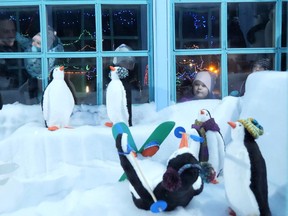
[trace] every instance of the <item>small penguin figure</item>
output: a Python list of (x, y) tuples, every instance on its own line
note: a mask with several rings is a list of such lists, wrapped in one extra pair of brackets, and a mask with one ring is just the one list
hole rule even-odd
[(264, 132), (262, 127), (255, 119), (250, 118), (243, 120), (239, 120), (236, 122), (228, 122), (232, 129), (231, 134), (232, 141), (227, 145), (223, 171), (226, 196), (230, 206), (229, 214), (242, 216), (250, 215), (271, 216), (271, 214), (268, 202), (268, 189), (266, 167), (265, 161), (255, 140)]
[(220, 129), (218, 125), (212, 117), (209, 111), (205, 109), (201, 109), (196, 120), (194, 124), (192, 124), (192, 128), (195, 128), (198, 132), (200, 136), (204, 138), (204, 143), (200, 144), (199, 157), (199, 161), (202, 163), (209, 163), (212, 167), (216, 173), (215, 172), (216, 179), (211, 183), (217, 183), (217, 177), (221, 174), (223, 167), (225, 151), (225, 147), (224, 140), (221, 133), (220, 134)]
[(111, 80), (108, 85), (107, 87), (106, 96), (106, 102), (107, 114), (109, 118), (112, 123), (105, 123), (106, 126), (112, 127), (115, 123), (119, 122), (123, 122), (127, 124), (128, 126), (129, 113), (128, 115), (127, 103), (126, 92), (122, 83), (120, 79), (125, 77), (128, 76), (128, 71), (126, 68), (120, 67), (116, 67), (110, 66), (110, 76)]
[(46, 125), (50, 131), (54, 131), (60, 128), (65, 127), (69, 127), (69, 121), (75, 104), (74, 100), (73, 95), (69, 88), (64, 80), (64, 66), (59, 66), (54, 68), (52, 76), (53, 78), (44, 91), (42, 102), (42, 109), (44, 118)]
[[(132, 193), (132, 197), (135, 205), (141, 209), (149, 210), (154, 201), (150, 189), (156, 198), (167, 203), (167, 207), (164, 211), (170, 211), (179, 206), (187, 206), (193, 198), (195, 196), (201, 193), (203, 189), (203, 181), (200, 174), (201, 168), (198, 161), (193, 155), (188, 146), (187, 136), (182, 139), (179, 147), (170, 157), (167, 163), (167, 167), (154, 161), (148, 160), (138, 160), (142, 170), (140, 173), (132, 157), (136, 157), (129, 147), (127, 139), (127, 134), (123, 134), (119, 134), (116, 139), (116, 147), (118, 151), (121, 165), (125, 172), (130, 183), (130, 189)], [(144, 181), (142, 174), (145, 173), (147, 176)], [(150, 171), (153, 166), (153, 172)]]

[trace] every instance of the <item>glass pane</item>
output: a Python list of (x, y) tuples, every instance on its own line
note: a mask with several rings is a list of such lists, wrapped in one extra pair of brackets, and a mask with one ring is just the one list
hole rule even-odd
[(287, 61), (288, 57), (287, 59), (288, 55), (288, 53), (285, 53), (283, 54), (282, 55), (281, 70), (284, 71), (288, 71), (288, 59)]
[(134, 50), (147, 50), (147, 5), (102, 5), (102, 27), (103, 41), (102, 45), (104, 51), (111, 51), (116, 49), (120, 44), (124, 43), (130, 46)]
[[(221, 98), (220, 76), (221, 78), (220, 70), (221, 72), (220, 63), (220, 55), (199, 55), (195, 56), (177, 56), (176, 59), (176, 102), (183, 102), (196, 99), (202, 99)], [(196, 84), (196, 80), (201, 81), (207, 87), (208, 91), (204, 94), (202, 98), (197, 97), (198, 93), (200, 94), (203, 90), (198, 90)], [(198, 74), (202, 71), (209, 72), (209, 76), (206, 74), (202, 73), (201, 78)]]
[(175, 43), (177, 49), (190, 49), (196, 46), (200, 48), (220, 48), (220, 3), (196, 3), (194, 4), (175, 4)]
[(253, 72), (260, 71), (269, 70), (273, 70), (275, 69), (274, 62), (274, 54), (246, 54), (248, 55), (232, 54), (234, 55), (229, 55), (228, 57), (231, 61), (229, 65), (228, 66), (228, 94), (234, 96), (242, 96), (245, 92), (245, 85), (246, 79), (249, 74)]
[(92, 105), (96, 104), (97, 95), (96, 94), (96, 81), (97, 77), (96, 58), (70, 58), (68, 59), (58, 59), (59, 64), (65, 66), (65, 80), (70, 89), (73, 94), (76, 104), (92, 104)]
[(282, 15), (282, 45), (280, 46), (284, 47), (288, 47), (288, 39), (287, 41), (288, 33), (288, 24), (287, 19), (288, 21), (287, 13), (288, 9), (287, 4), (288, 6), (288, 2), (283, 2)]
[(257, 47), (273, 47), (274, 45), (275, 30), (274, 7), (275, 3), (267, 2), (258, 2), (256, 3), (251, 2), (247, 3), (228, 3), (228, 24), (227, 28), (228, 34), (228, 47), (231, 48)]
[[(68, 5), (60, 6), (47, 6), (48, 21), (48, 25), (52, 28), (54, 32), (54, 36), (59, 36), (53, 41), (52, 47), (62, 42), (65, 51), (96, 51), (96, 45), (95, 14), (95, 5)], [(53, 52), (58, 51), (63, 51), (59, 46), (57, 51), (54, 47), (52, 50), (50, 45), (49, 47), (49, 37), (54, 37), (50, 34), (48, 30), (48, 50)]]
[[(0, 59), (0, 89), (2, 96), (4, 104), (18, 102), (25, 104), (35, 104), (39, 103), (42, 97), (42, 80), (32, 76), (28, 74), (24, 64), (24, 59)], [(25, 61), (32, 61), (36, 59), (25, 59)], [(40, 63), (41, 66), (41, 63), (40, 59), (37, 59)], [(39, 68), (40, 72), (41, 74), (41, 68)]]
[[(128, 75), (126, 78), (122, 78), (121, 80), (126, 89), (127, 101), (129, 100), (134, 104), (138, 104), (145, 103), (149, 102), (149, 87), (148, 76), (149, 76), (147, 67), (148, 63), (148, 58), (146, 57), (133, 57), (135, 60), (135, 66), (129, 70), (128, 71)], [(103, 58), (103, 95), (105, 105), (106, 103), (106, 89), (108, 85), (111, 80), (109, 76), (110, 70), (109, 65), (114, 66), (113, 61), (115, 62), (115, 57), (111, 58)], [(130, 58), (132, 57), (127, 57)]]
[(31, 40), (34, 35), (39, 32), (40, 27), (39, 26), (39, 14), (38, 7), (34, 6), (28, 7), (30, 6), (13, 7), (0, 7), (0, 52), (16, 52), (31, 51)]

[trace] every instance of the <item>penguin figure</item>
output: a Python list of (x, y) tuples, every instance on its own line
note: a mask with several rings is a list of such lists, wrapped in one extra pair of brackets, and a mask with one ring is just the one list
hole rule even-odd
[(107, 114), (109, 118), (112, 123), (107, 123), (104, 125), (111, 127), (115, 124), (119, 122), (123, 122), (127, 124), (128, 126), (128, 122), (129, 116), (127, 106), (126, 92), (122, 83), (120, 79), (125, 77), (128, 76), (128, 71), (126, 68), (120, 67), (116, 67), (110, 66), (110, 70), (111, 70), (110, 74), (111, 80), (108, 85), (107, 87), (106, 96), (106, 102)]
[(54, 68), (52, 76), (53, 78), (44, 91), (42, 102), (42, 109), (44, 118), (46, 125), (50, 131), (54, 131), (60, 128), (69, 126), (69, 121), (75, 104), (74, 100), (73, 95), (69, 88), (64, 80), (64, 66), (60, 66)]
[[(218, 125), (212, 117), (209, 111), (205, 109), (201, 109), (195, 122), (192, 126), (192, 128), (195, 128), (198, 132), (200, 136), (204, 138), (204, 142), (200, 144), (199, 157), (199, 161), (202, 163), (210, 163), (215, 172), (215, 176), (217, 177), (221, 174), (223, 167), (225, 151), (225, 147), (224, 140), (221, 133), (220, 134), (220, 129)], [(216, 183), (218, 182), (215, 177), (215, 181), (212, 183)]]
[[(140, 209), (149, 210), (154, 201), (149, 190), (152, 190), (156, 199), (167, 203), (167, 208), (163, 211), (170, 211), (179, 206), (187, 206), (193, 198), (195, 196), (201, 193), (203, 189), (203, 181), (200, 174), (201, 167), (189, 148), (188, 145), (188, 141), (184, 142), (181, 142), (179, 149), (172, 154), (168, 160), (167, 167), (154, 161), (148, 160), (138, 160), (142, 170), (139, 172), (138, 166), (135, 166), (135, 159), (137, 159), (131, 151), (128, 144), (127, 134), (119, 134), (116, 139), (116, 147), (118, 151), (121, 165), (125, 172), (130, 183), (130, 188), (134, 204)], [(140, 174), (145, 173), (146, 177), (144, 182), (143, 175)], [(153, 172), (150, 171), (153, 166)], [(187, 136), (185, 138), (187, 141)]]
[(271, 214), (268, 202), (268, 189), (266, 167), (265, 161), (255, 140), (261, 135), (263, 134), (263, 129), (255, 119), (250, 118), (246, 120), (239, 120), (236, 122), (227, 122), (232, 127), (231, 134), (232, 141), (227, 145), (223, 171), (224, 179), (224, 183), (227, 199), (230, 205), (230, 215), (252, 215), (271, 216)]

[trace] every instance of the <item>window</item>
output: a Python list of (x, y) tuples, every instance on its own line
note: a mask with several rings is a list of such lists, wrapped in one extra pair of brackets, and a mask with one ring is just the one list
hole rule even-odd
[[(150, 41), (148, 33), (152, 31), (149, 25), (149, 9), (146, 1), (130, 1), (126, 4), (111, 4), (111, 1), (96, 1), (88, 0), (84, 2), (68, 1), (52, 4), (45, 1), (38, 2), (26, 0), (9, 5), (0, 7), (0, 21), (6, 19), (12, 29), (7, 29), (6, 35), (0, 34), (0, 88), (4, 103), (12, 103), (16, 101), (26, 104), (41, 103), (42, 91), (52, 77), (50, 75), (56, 65), (65, 65), (65, 80), (73, 93), (77, 104), (100, 104), (105, 103), (105, 90), (110, 80), (109, 75), (109, 65), (115, 65), (125, 67), (129, 70), (129, 76), (127, 80), (131, 89), (131, 99), (133, 103), (144, 103), (154, 98), (149, 93), (153, 87), (151, 78), (152, 70), (148, 70), (151, 66), (152, 49), (148, 49)], [(1, 41), (6, 40), (6, 44), (1, 45)], [(16, 56), (15, 52), (22, 53)], [(148, 76), (151, 81), (148, 85)], [(5, 25), (0, 25), (0, 29)]]
[(271, 1), (267, 2), (259, 1), (250, 2), (224, 1), (202, 2), (192, 1), (181, 1), (175, 0), (172, 4), (172, 14), (174, 14), (172, 21), (174, 28), (173, 40), (175, 49), (172, 54), (174, 61), (173, 66), (175, 69), (171, 81), (176, 93), (171, 99), (180, 102), (193, 99), (192, 85), (197, 74), (202, 71), (208, 71), (216, 76), (215, 87), (211, 90), (216, 97), (220, 98), (227, 95), (241, 96), (243, 94), (246, 78), (254, 70), (287, 70), (287, 22), (283, 22), (287, 19), (287, 1)]
[[(229, 0), (198, 1), (194, 0), (173, 0), (169, 1), (161, 0), (87, 0), (83, 1), (69, 0), (58, 1), (54, 0), (2, 0), (0, 8), (0, 90), (5, 104), (17, 101), (26, 104), (40, 103), (42, 92), (49, 82), (49, 76), (55, 65), (65, 65), (65, 78), (75, 96), (76, 104), (105, 104), (105, 91), (109, 80), (109, 65), (117, 65), (129, 68), (129, 82), (131, 89), (131, 101), (135, 104), (155, 101), (158, 110), (175, 102), (180, 102), (193, 99), (192, 84), (198, 72), (205, 70), (211, 74), (213, 82), (211, 90), (215, 98), (221, 98), (228, 95), (241, 95), (241, 86), (258, 62), (265, 62), (269, 69), (280, 71), (288, 70), (287, 52), (287, 0), (246, 0), (241, 1)], [(2, 21), (7, 16), (9, 21)], [(15, 37), (15, 42), (12, 47), (9, 43), (13, 43)]]

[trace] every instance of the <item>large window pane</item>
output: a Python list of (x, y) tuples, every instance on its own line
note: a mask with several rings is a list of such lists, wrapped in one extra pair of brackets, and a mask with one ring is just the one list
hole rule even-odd
[[(237, 60), (236, 61), (236, 62), (230, 64), (228, 68), (228, 93), (229, 95), (238, 96), (242, 96), (245, 92), (245, 82), (249, 74), (253, 72), (269, 70), (273, 70), (275, 69), (274, 62), (274, 54), (239, 54), (228, 55), (229, 59)], [(241, 68), (241, 70), (238, 69)]]
[(24, 52), (31, 51), (31, 41), (33, 36), (38, 33), (40, 28), (39, 23), (39, 14), (38, 7), (34, 6), (22, 6), (20, 7), (0, 7), (0, 52)]
[(147, 30), (147, 5), (102, 5), (102, 23), (103, 45), (103, 50), (108, 51), (114, 50), (120, 45), (124, 43), (131, 47), (134, 50), (147, 50), (147, 37), (148, 39)]
[[(28, 74), (26, 69), (26, 65), (24, 65), (24, 59), (17, 59), (0, 59), (0, 91), (2, 95), (3, 101), (4, 104), (18, 102), (25, 104), (35, 104), (41, 102), (42, 92), (42, 80), (32, 76)], [(25, 61), (33, 61), (36, 59), (25, 59)], [(41, 60), (37, 59), (40, 63), (41, 66)], [(41, 68), (39, 68), (40, 72), (41, 74)]]
[(175, 4), (175, 29), (176, 49), (192, 49), (196, 46), (200, 48), (220, 48), (220, 4), (206, 3), (196, 4)]
[(275, 14), (274, 7), (275, 3), (267, 2), (256, 3), (250, 2), (248, 3), (228, 3), (228, 26), (227, 24), (228, 32), (228, 47), (231, 48), (259, 47), (274, 47), (275, 27)]
[[(220, 98), (221, 94), (220, 87), (220, 55), (199, 55), (195, 56), (176, 56), (176, 98), (177, 102), (183, 102), (195, 99), (195, 95), (193, 92), (193, 88), (192, 84), (197, 74), (202, 71), (209, 71), (212, 76), (212, 82), (208, 81), (211, 83), (210, 87), (209, 92), (213, 93), (214, 97), (212, 98)], [(211, 98), (213, 97), (208, 97)]]
[(65, 66), (64, 72), (65, 70), (65, 80), (69, 87), (72, 92), (76, 102), (76, 104), (96, 104), (96, 80), (97, 76), (96, 59), (94, 58), (71, 58), (67, 59), (59, 59), (58, 63)]
[[(48, 21), (48, 25), (54, 29), (54, 33), (58, 36), (61, 42), (63, 43), (64, 51), (96, 51), (96, 44), (95, 15), (95, 5), (62, 5), (60, 6), (47, 6)], [(48, 43), (49, 41), (49, 33), (48, 35)], [(55, 51), (51, 50), (48, 48), (49, 51)]]

